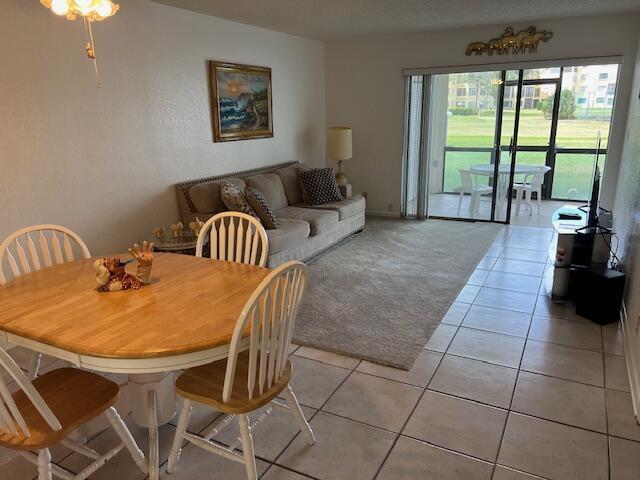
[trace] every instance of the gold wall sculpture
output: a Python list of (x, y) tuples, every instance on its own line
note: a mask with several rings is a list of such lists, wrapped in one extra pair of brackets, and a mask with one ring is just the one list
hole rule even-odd
[(468, 45), (465, 53), (468, 57), (473, 54), (480, 55), (486, 53), (491, 56), (495, 53), (499, 55), (505, 54), (532, 53), (536, 52), (540, 42), (546, 42), (553, 37), (553, 32), (544, 30), (538, 31), (535, 26), (531, 26), (526, 29), (515, 33), (512, 27), (507, 27), (502, 35), (485, 42), (473, 42)]

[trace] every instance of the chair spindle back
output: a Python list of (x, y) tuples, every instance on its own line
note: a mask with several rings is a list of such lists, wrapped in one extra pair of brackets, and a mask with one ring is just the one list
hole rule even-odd
[(268, 240), (265, 229), (257, 219), (244, 213), (230, 211), (218, 214), (210, 218), (204, 225), (198, 237), (196, 247), (196, 256), (202, 257), (207, 238), (209, 238), (210, 258), (239, 263), (266, 266), (268, 251)]
[(90, 258), (91, 255), (87, 246), (79, 236), (65, 227), (54, 225), (35, 225), (15, 232), (5, 239), (0, 246), (0, 286), (6, 284), (8, 279), (4, 266), (6, 261), (9, 271), (14, 279), (24, 274), (44, 268), (76, 260), (76, 254), (82, 258)]
[(236, 324), (232, 338), (226, 370), (222, 401), (229, 402), (234, 384), (237, 359), (244, 346), (245, 335), (248, 328), (252, 329), (249, 338), (249, 363), (247, 383), (249, 398), (259, 395), (273, 386), (281, 377), (286, 367), (293, 329), (301, 300), (307, 284), (307, 273), (306, 266), (300, 262), (290, 261), (273, 270), (256, 289), (245, 305)]

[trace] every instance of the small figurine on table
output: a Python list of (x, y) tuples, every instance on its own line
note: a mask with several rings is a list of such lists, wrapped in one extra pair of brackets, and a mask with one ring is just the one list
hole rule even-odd
[(178, 222), (175, 224), (171, 224), (171, 229), (173, 234), (173, 238), (178, 238), (182, 237), (183, 233), (184, 226), (182, 222)]
[(105, 259), (99, 259), (94, 262), (94, 269), (96, 272), (96, 278), (97, 290), (100, 292), (112, 292), (131, 289), (136, 290), (151, 282), (151, 271), (153, 260), (153, 243), (149, 244), (145, 241), (141, 248), (137, 243), (129, 251), (134, 259), (138, 262), (137, 272), (135, 276), (128, 273), (125, 270), (127, 262), (121, 262), (119, 258)]
[(156, 240), (160, 240), (164, 239), (166, 231), (164, 226), (162, 226), (154, 229), (154, 233)]

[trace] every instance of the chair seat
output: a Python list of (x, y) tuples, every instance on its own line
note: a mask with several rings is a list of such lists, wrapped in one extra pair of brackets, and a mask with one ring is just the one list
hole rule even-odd
[(20, 450), (42, 450), (60, 442), (81, 425), (101, 414), (116, 403), (119, 395), (119, 386), (110, 380), (87, 371), (71, 368), (62, 368), (45, 373), (31, 382), (58, 419), (63, 428), (58, 431), (52, 430), (21, 389), (12, 395), (29, 429), (31, 436), (25, 437), (17, 426), (20, 435), (9, 434), (0, 429), (0, 446)]
[(270, 389), (260, 394), (256, 391), (255, 396), (250, 399), (248, 393), (247, 381), (249, 369), (249, 359), (248, 351), (238, 355), (234, 383), (231, 397), (228, 402), (223, 402), (223, 389), (227, 363), (226, 359), (202, 366), (186, 370), (178, 379), (176, 383), (176, 391), (180, 396), (197, 402), (209, 405), (225, 413), (236, 414), (251, 412), (271, 402), (288, 384), (291, 378), (292, 366), (288, 359), (281, 378), (273, 384)]

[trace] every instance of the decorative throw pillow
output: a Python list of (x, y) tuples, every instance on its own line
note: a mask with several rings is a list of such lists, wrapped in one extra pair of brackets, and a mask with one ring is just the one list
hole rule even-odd
[(251, 206), (266, 229), (276, 229), (278, 224), (278, 220), (271, 207), (262, 193), (255, 188), (247, 187), (245, 190), (245, 196), (248, 203)]
[(343, 198), (336, 182), (333, 170), (332, 168), (319, 168), (313, 169), (300, 170), (299, 176), (303, 195), (304, 203), (314, 206), (332, 202), (341, 201)]
[(221, 190), (220, 194), (223, 202), (228, 209), (232, 211), (236, 211), (256, 217), (256, 213), (247, 202), (244, 194), (238, 187), (227, 181), (222, 182), (220, 182)]

